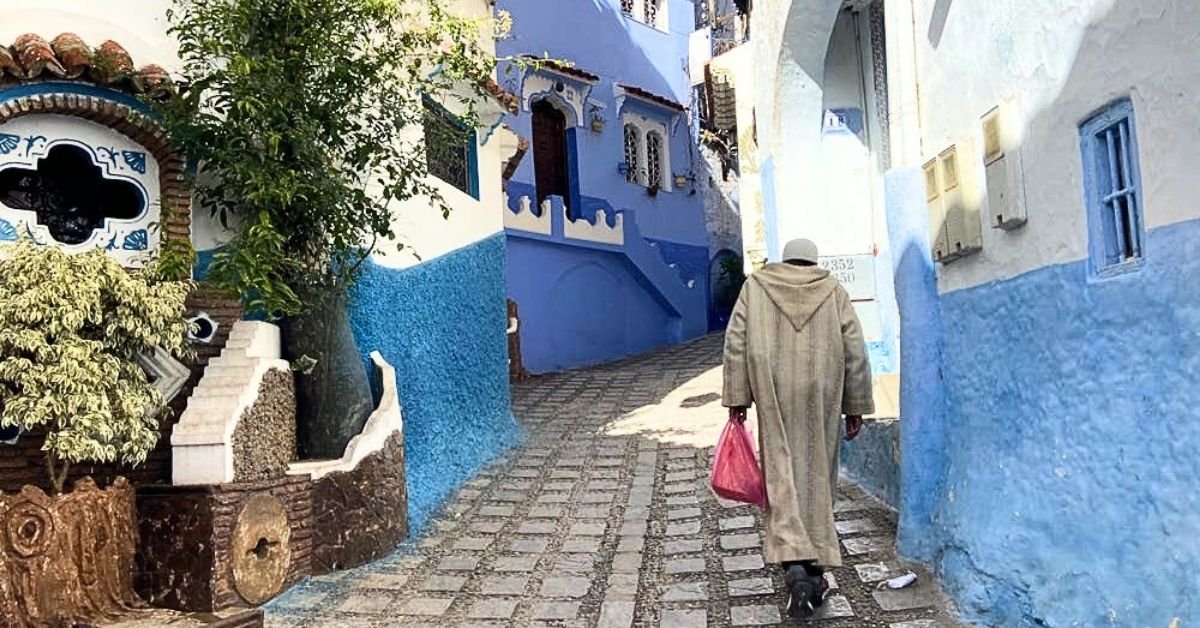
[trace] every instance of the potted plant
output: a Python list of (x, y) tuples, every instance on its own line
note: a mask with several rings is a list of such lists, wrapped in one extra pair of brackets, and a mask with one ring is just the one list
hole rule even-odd
[(657, 183), (652, 183), (647, 186), (647, 192), (648, 196), (652, 197), (656, 197), (659, 191), (659, 187)]
[(20, 586), (0, 586), (0, 626), (49, 625), (116, 614), (139, 604), (132, 588), (135, 535), (133, 489), (121, 478), (102, 491), (89, 477), (76, 481), (72, 491), (65, 490), (73, 465), (108, 463), (141, 464), (159, 440), (164, 401), (139, 364), (137, 356), (161, 350), (180, 358), (187, 354), (185, 300), (192, 287), (188, 281), (165, 281), (154, 271), (129, 272), (99, 249), (78, 255), (24, 241), (6, 248), (0, 274), (0, 425), (43, 437), (49, 494), (34, 485), (0, 499), (0, 519), (9, 522), (10, 544), (0, 551), (16, 554), (0, 557), (0, 579)]

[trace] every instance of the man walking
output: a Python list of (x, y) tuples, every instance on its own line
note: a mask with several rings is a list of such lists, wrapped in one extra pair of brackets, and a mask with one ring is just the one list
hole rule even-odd
[(744, 421), (748, 407), (756, 404), (761, 454), (769, 504), (766, 515), (766, 561), (783, 565), (790, 596), (787, 609), (794, 618), (808, 617), (822, 604), (828, 587), (823, 570), (842, 565), (833, 511), (837, 482), (841, 415), (846, 417), (846, 440), (853, 440), (861, 428), (863, 415), (873, 413), (872, 378), (861, 327), (846, 291), (829, 272), (817, 266), (818, 252), (814, 242), (796, 239), (785, 246), (782, 264), (769, 264), (746, 280), (728, 327), (724, 355), (724, 405), (730, 408), (731, 417)]

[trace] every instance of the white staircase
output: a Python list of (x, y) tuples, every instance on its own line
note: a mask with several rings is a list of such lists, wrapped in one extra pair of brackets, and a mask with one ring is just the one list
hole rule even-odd
[(240, 321), (234, 324), (225, 347), (219, 357), (210, 360), (198, 385), (193, 392), (172, 434), (172, 482), (176, 485), (214, 484), (234, 482), (233, 434), (243, 414), (258, 398), (260, 385), (266, 373), (273, 368), (289, 372), (290, 364), (281, 358), (280, 329), (266, 322)]

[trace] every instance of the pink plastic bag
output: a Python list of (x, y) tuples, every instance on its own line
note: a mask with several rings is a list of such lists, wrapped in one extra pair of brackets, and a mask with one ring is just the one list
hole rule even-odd
[(765, 484), (752, 441), (744, 423), (731, 418), (723, 431), (715, 451), (711, 476), (711, 485), (715, 494), (725, 499), (751, 504), (765, 509), (767, 505)]

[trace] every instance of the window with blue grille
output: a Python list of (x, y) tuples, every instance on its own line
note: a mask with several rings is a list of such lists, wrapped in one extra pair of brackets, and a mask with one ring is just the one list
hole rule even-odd
[(1143, 206), (1133, 105), (1130, 100), (1120, 100), (1085, 122), (1080, 126), (1088, 217), (1089, 252), (1092, 271), (1099, 277), (1133, 270), (1139, 267), (1144, 255), (1143, 236)]
[(479, 195), (476, 142), (474, 132), (458, 118), (437, 103), (427, 98), (424, 101), (424, 112), (423, 119), (426, 159), (429, 174), (478, 199)]

